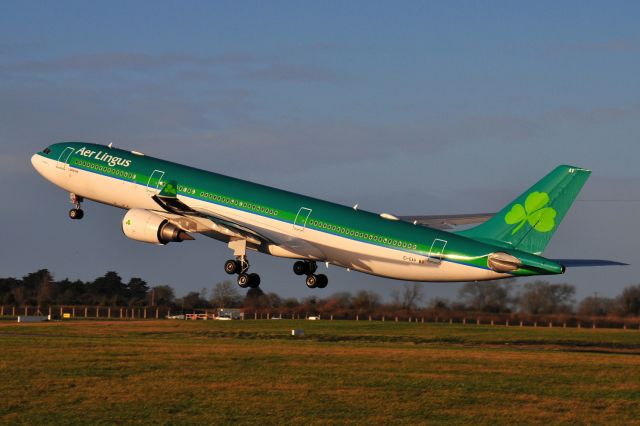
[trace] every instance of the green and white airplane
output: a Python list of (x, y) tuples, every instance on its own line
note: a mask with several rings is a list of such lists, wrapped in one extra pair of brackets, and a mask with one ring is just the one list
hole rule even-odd
[[(69, 192), (74, 207), (68, 214), (73, 219), (82, 219), (81, 202), (86, 199), (125, 209), (122, 227), (125, 236), (138, 241), (160, 245), (194, 239), (191, 234), (201, 234), (227, 243), (235, 257), (223, 265), (227, 274), (238, 274), (238, 284), (243, 288), (260, 286), (260, 276), (249, 272), (247, 252), (251, 250), (296, 260), (292, 268), (296, 274), (305, 276), (308, 288), (325, 288), (328, 282), (326, 275), (316, 273), (318, 261), (366, 273), (400, 280), (421, 281), (477, 281), (519, 276), (562, 274), (567, 266), (587, 266), (621, 264), (617, 262), (590, 260), (553, 260), (540, 256), (590, 174), (588, 170), (571, 166), (559, 166), (496, 214), (400, 217), (385, 213), (377, 214), (305, 196), (147, 156), (143, 153), (83, 142), (62, 142), (50, 146), (32, 157), (32, 165), (46, 179)], [(444, 230), (462, 224), (479, 224), (472, 228), (454, 232)]]

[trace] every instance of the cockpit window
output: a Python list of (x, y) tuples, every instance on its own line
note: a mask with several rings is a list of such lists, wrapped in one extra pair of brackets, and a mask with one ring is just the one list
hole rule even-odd
[(50, 147), (49, 149), (48, 147), (44, 149), (43, 152), (45, 154), (49, 154), (51, 152)]

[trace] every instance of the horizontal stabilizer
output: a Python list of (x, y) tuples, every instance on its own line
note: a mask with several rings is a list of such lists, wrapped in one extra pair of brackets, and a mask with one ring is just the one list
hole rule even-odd
[(495, 213), (481, 213), (477, 214), (468, 214), (446, 215), (431, 215), (409, 216), (399, 216), (398, 219), (416, 224), (438, 229), (450, 229), (462, 225), (476, 224), (485, 222), (495, 215)]
[(553, 259), (553, 261), (563, 265), (567, 267), (581, 267), (604, 266), (626, 266), (629, 264), (620, 262), (607, 260), (593, 259)]

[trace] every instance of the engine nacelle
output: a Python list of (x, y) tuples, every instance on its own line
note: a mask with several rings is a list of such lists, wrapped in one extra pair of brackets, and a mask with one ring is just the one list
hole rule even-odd
[(488, 256), (488, 266), (494, 271), (502, 273), (506, 273), (514, 271), (518, 269), (522, 266), (522, 261), (514, 256), (507, 253), (501, 252), (495, 252)]
[(130, 209), (124, 217), (122, 223), (122, 229), (124, 234), (129, 238), (138, 241), (154, 244), (160, 244), (164, 245), (170, 242), (180, 242), (186, 240), (193, 240), (193, 238), (183, 230), (170, 222), (165, 218), (148, 210), (138, 209)]

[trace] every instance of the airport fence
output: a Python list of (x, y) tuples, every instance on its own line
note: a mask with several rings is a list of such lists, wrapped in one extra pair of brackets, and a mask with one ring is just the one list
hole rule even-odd
[[(365, 313), (349, 312), (330, 313), (326, 312), (311, 312), (302, 310), (252, 309), (238, 309), (237, 319), (268, 320), (288, 319), (299, 320), (343, 320), (364, 321), (480, 325), (514, 327), (609, 328), (640, 330), (640, 317), (589, 317), (570, 314), (542, 315), (476, 313), (472, 312), (441, 312), (426, 310), (411, 312), (407, 311), (369, 314)], [(141, 306), (137, 307), (53, 305), (44, 307), (36, 306), (12, 306), (0, 305), (0, 319), (13, 319), (18, 316), (49, 315), (54, 319), (140, 320), (165, 319), (169, 317), (176, 319), (214, 319), (219, 309), (196, 309), (190, 310), (168, 307)]]
[(0, 317), (5, 317), (13, 318), (18, 316), (49, 315), (54, 318), (95, 319), (161, 319), (171, 315), (173, 310), (169, 307), (121, 307), (99, 306), (71, 306), (65, 305), (40, 307), (40, 306), (2, 306), (0, 308)]

